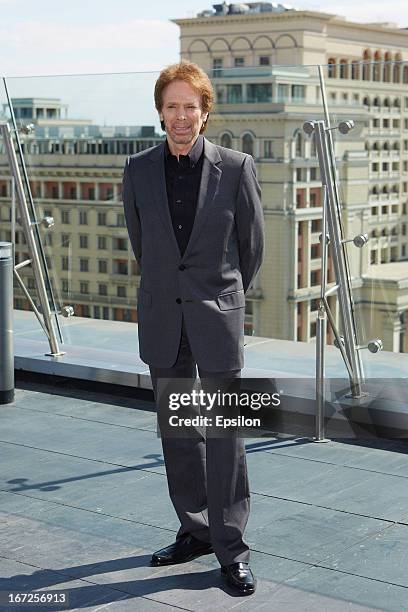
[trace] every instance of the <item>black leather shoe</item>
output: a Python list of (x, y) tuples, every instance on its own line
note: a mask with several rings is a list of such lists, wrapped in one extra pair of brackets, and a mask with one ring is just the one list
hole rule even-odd
[(151, 561), (151, 565), (156, 566), (160, 566), (188, 562), (200, 556), (213, 553), (213, 549), (211, 543), (207, 543), (199, 540), (190, 534), (187, 534), (171, 545), (156, 552), (152, 556)]
[(245, 595), (249, 595), (254, 593), (256, 589), (256, 581), (248, 564), (241, 562), (237, 562), (226, 566), (221, 566), (221, 575), (225, 578), (228, 585), (241, 594)]

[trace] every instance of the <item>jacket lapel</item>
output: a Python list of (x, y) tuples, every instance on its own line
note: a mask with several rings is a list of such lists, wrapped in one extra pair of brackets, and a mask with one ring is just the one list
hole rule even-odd
[(198, 198), (196, 213), (192, 230), (189, 241), (182, 259), (185, 259), (188, 255), (196, 241), (203, 226), (214, 198), (218, 190), (220, 180), (223, 171), (217, 165), (221, 160), (217, 147), (208, 140), (204, 138), (204, 154), (201, 179)]
[(177, 241), (174, 232), (168, 202), (166, 184), (164, 158), (165, 147), (163, 142), (150, 153), (149, 160), (154, 163), (149, 164), (148, 169), (150, 184), (154, 199), (158, 212), (167, 234), (168, 234), (175, 250), (176, 254), (180, 257), (180, 253)]

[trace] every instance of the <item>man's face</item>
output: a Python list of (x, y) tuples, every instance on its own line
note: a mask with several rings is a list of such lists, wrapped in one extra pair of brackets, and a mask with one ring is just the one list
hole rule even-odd
[(168, 85), (164, 90), (162, 95), (163, 103), (162, 109), (160, 113), (160, 120), (164, 122), (166, 129), (167, 138), (172, 144), (180, 146), (193, 144), (200, 132), (201, 127), (209, 113), (204, 113), (201, 108), (201, 95), (197, 92), (186, 82), (179, 80), (175, 80)]

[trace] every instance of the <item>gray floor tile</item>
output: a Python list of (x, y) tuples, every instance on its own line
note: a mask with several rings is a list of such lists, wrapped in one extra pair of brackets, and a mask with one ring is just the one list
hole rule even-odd
[(309, 563), (317, 562), (333, 554), (337, 551), (341, 551), (383, 530), (389, 523), (377, 520), (284, 500), (274, 499), (255, 494), (251, 495), (251, 511), (246, 532), (248, 542), (253, 549)]
[(397, 525), (389, 527), (378, 534), (369, 538), (357, 545), (326, 560), (324, 564), (326, 566), (377, 580), (381, 580), (408, 588), (408, 526), (402, 525)]

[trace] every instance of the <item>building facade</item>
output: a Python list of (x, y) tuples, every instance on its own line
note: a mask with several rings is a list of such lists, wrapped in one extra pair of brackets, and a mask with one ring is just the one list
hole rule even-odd
[[(362, 24), (350, 22), (341, 17), (317, 12), (293, 10), (267, 3), (228, 5), (224, 3), (201, 13), (195, 18), (174, 20), (180, 27), (181, 57), (196, 62), (212, 76), (216, 94), (216, 106), (208, 124), (208, 137), (219, 144), (251, 153), (255, 160), (262, 189), (266, 228), (266, 248), (265, 261), (248, 299), (247, 307), (255, 335), (305, 341), (315, 338), (318, 301), (321, 280), (320, 241), (322, 206), (318, 161), (312, 140), (303, 133), (302, 126), (306, 120), (324, 118), (318, 66), (322, 66), (332, 126), (342, 119), (353, 119), (357, 127), (345, 137), (333, 131), (343, 217), (344, 235), (349, 239), (365, 231), (370, 235), (369, 243), (362, 249), (347, 245), (357, 318), (361, 337), (380, 336), (386, 350), (399, 350), (405, 346), (403, 312), (408, 306), (407, 296), (399, 294), (399, 299), (383, 289), (373, 290), (372, 267), (396, 261), (408, 277), (407, 203), (408, 199), (408, 63), (408, 31), (389, 24)], [(335, 295), (328, 300), (337, 317)], [(329, 263), (329, 282), (334, 282), (333, 267)], [(328, 341), (333, 339), (329, 330)]]

